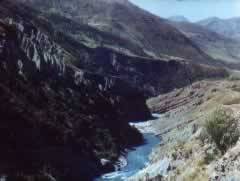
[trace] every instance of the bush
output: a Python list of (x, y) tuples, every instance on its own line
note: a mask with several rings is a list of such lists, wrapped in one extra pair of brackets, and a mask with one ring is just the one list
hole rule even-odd
[(204, 145), (206, 141), (208, 141), (209, 136), (207, 131), (205, 130), (207, 129), (202, 129), (198, 137), (199, 141), (200, 140), (202, 147)]
[(219, 90), (216, 88), (214, 88), (210, 91), (213, 92), (217, 92)]
[(222, 109), (219, 109), (215, 111), (214, 112), (211, 116), (205, 123), (205, 127), (212, 140), (213, 140), (218, 148), (221, 152), (222, 153), (226, 152), (228, 148), (235, 144), (238, 140), (239, 136), (238, 121), (229, 113)]
[(215, 161), (215, 154), (213, 153), (206, 153), (205, 157), (204, 158), (204, 163), (206, 164), (210, 164), (214, 159)]

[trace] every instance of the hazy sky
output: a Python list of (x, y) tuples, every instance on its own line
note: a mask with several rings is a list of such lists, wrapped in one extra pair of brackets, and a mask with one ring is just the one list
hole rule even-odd
[(162, 17), (167, 17), (179, 15), (182, 15), (192, 21), (195, 21), (209, 17), (214, 17), (212, 16), (223, 18), (228, 18), (233, 17), (240, 16), (240, 0), (130, 0), (130, 1), (147, 10)]

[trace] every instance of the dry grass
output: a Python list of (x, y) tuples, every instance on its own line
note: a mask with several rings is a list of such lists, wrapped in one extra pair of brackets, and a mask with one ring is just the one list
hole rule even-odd
[(183, 180), (186, 181), (207, 181), (209, 179), (209, 175), (207, 174), (205, 169), (201, 167), (198, 167), (194, 168), (192, 172), (191, 172), (187, 175), (183, 177)]
[(229, 105), (240, 104), (240, 97), (237, 97), (237, 98), (226, 100), (224, 103), (224, 105)]
[[(153, 160), (157, 161), (160, 154), (161, 155), (171, 155), (177, 159), (183, 160), (184, 164), (178, 166), (175, 170), (171, 172), (169, 176), (170, 180), (197, 181), (207, 181), (209, 178), (207, 167), (212, 161), (218, 159), (221, 154), (219, 153), (211, 152), (215, 147), (211, 145), (208, 134), (197, 134), (193, 137), (186, 138), (179, 136), (182, 138), (173, 138), (170, 136), (174, 134), (181, 135), (186, 132), (187, 125), (182, 129), (175, 129), (171, 130), (171, 133), (164, 135), (166, 139), (170, 138), (166, 145), (163, 146), (156, 149), (156, 156)], [(199, 91), (204, 91), (204, 96), (197, 99), (196, 103), (199, 99), (204, 101), (186, 114), (184, 115), (186, 119), (193, 120), (199, 125), (198, 129), (201, 129), (204, 124), (205, 120), (218, 108), (224, 107), (231, 110), (234, 108), (239, 111), (237, 103), (240, 108), (240, 81), (234, 81), (224, 80), (222, 81), (208, 82), (208, 85), (204, 87), (204, 89)], [(185, 92), (177, 92), (176, 96), (180, 97), (183, 96)], [(206, 149), (210, 149), (209, 153), (205, 153)], [(209, 144), (209, 147), (203, 147), (207, 144)], [(169, 138), (165, 136), (170, 135)]]
[[(240, 104), (240, 92), (232, 90), (231, 86), (228, 85), (231, 83), (227, 82), (229, 83), (225, 85), (221, 88), (222, 89), (218, 88), (219, 91), (215, 92), (209, 92), (205, 95), (207, 96), (205, 100), (198, 108), (194, 110), (191, 114), (192, 119), (195, 120), (197, 119), (202, 121), (208, 116), (217, 108), (221, 107), (225, 105), (231, 105)], [(210, 97), (210, 99), (207, 98)]]
[(209, 177), (208, 172), (207, 174), (206, 163), (203, 155), (199, 154), (199, 155), (192, 157), (194, 158), (188, 159), (185, 163), (183, 167), (183, 165), (180, 167), (176, 169), (175, 174), (175, 180), (190, 181), (207, 181)]

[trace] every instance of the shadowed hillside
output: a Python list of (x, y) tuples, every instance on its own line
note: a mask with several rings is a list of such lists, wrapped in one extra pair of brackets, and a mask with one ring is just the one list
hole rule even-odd
[[(95, 0), (86, 1), (84, 0), (73, 0), (69, 1), (59, 0), (61, 1), (54, 0), (48, 1), (32, 0), (28, 1), (22, 0), (17, 0), (21, 2), (28, 2), (27, 4), (42, 10), (46, 14), (57, 14), (71, 19), (78, 23), (86, 24), (97, 29), (122, 38), (122, 39), (127, 40), (137, 47), (141, 47), (142, 51), (149, 56), (154, 57), (174, 56), (184, 58), (190, 61), (194, 61), (196, 63), (216, 64), (212, 58), (208, 56), (203, 52), (192, 42), (176, 29), (167, 23), (162, 19), (139, 8), (128, 1), (117, 1)], [(111, 45), (116, 47), (116, 41)]]

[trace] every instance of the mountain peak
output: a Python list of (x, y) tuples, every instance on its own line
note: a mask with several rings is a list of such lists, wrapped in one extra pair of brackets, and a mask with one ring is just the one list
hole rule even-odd
[(240, 30), (239, 32), (240, 26), (240, 19), (237, 17), (226, 19), (221, 19), (216, 17), (212, 17), (198, 22), (196, 22), (200, 25), (206, 28), (211, 30), (212, 31), (217, 32), (217, 33), (226, 37), (231, 38), (235, 40), (240, 40)]
[(185, 17), (181, 15), (177, 15), (179, 16), (172, 16), (168, 18), (169, 20), (177, 22), (189, 22), (189, 20)]
[(210, 17), (205, 19), (204, 19), (197, 22), (199, 24), (207, 24), (217, 22), (224, 21), (218, 17)]

